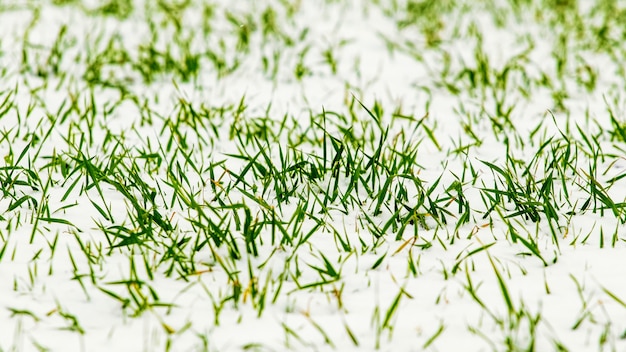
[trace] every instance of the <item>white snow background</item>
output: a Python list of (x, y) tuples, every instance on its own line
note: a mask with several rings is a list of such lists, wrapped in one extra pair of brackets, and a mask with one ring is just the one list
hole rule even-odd
[(0, 1), (0, 351), (351, 351), (626, 351), (626, 179), (626, 71), (626, 2), (615, 0), (390, 0), (96, 1)]

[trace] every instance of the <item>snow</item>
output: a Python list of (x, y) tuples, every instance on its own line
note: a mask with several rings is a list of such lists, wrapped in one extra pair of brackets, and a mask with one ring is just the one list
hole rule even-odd
[[(8, 96), (15, 105), (0, 117), (0, 154), (3, 158), (0, 236), (0, 351), (143, 351), (334, 350), (432, 351), (549, 350), (626, 350), (626, 301), (623, 260), (626, 250), (622, 212), (616, 216), (609, 210), (584, 209), (590, 172), (620, 210), (626, 196), (624, 175), (623, 143), (610, 137), (611, 122), (606, 100), (618, 121), (624, 121), (623, 76), (619, 74), (621, 61), (573, 43), (564, 78), (557, 77), (553, 53), (559, 33), (529, 14), (498, 28), (490, 12), (468, 1), (459, 1), (454, 10), (443, 14), (442, 45), (431, 48), (417, 26), (398, 28), (394, 20), (404, 18), (403, 1), (247, 1), (234, 3), (218, 0), (208, 5), (214, 7), (213, 32), (201, 34), (202, 2), (194, 1), (183, 17), (182, 37), (189, 36), (191, 52), (222, 52), (227, 65), (240, 60), (234, 72), (221, 74), (205, 58), (197, 75), (185, 83), (173, 70), (158, 74), (148, 83), (131, 64), (104, 63), (100, 75), (123, 88), (97, 84), (90, 88), (84, 74), (95, 53), (127, 52), (134, 61), (152, 38), (148, 22), (166, 23), (164, 12), (153, 12), (155, 4), (138, 2), (127, 19), (90, 13), (95, 4), (55, 6), (51, 3), (0, 5), (0, 66), (0, 103)], [(344, 124), (358, 137), (377, 137), (353, 150), (371, 156), (382, 131), (371, 130), (371, 119), (359, 103), (371, 110), (376, 101), (383, 107), (383, 119), (398, 147), (419, 143), (417, 157), (410, 171), (427, 189), (437, 183), (434, 199), (457, 179), (472, 209), (468, 224), (459, 224), (458, 206), (451, 198), (446, 225), (426, 213), (422, 224), (411, 224), (398, 240), (390, 227), (382, 238), (375, 238), (367, 219), (382, 228), (395, 211), (385, 203), (375, 215), (378, 200), (361, 187), (350, 192), (364, 204), (347, 209), (336, 200), (326, 213), (314, 199), (333, 189), (346, 193), (350, 178), (323, 176), (316, 185), (301, 182), (289, 202), (279, 202), (275, 191), (261, 192), (261, 177), (242, 176), (256, 200), (235, 188), (226, 193), (211, 184), (233, 185), (247, 163), (232, 154), (257, 156), (259, 146), (250, 141), (247, 151), (232, 133), (241, 136), (247, 131), (235, 128), (265, 118), (293, 129), (267, 148), (268, 157), (278, 166), (281, 147), (295, 147), (310, 159), (321, 156), (321, 147), (298, 141), (298, 134), (327, 138), (310, 123), (325, 112), (330, 121), (343, 114), (347, 120), (329, 126), (328, 134), (341, 141)], [(515, 214), (515, 205), (511, 201), (489, 214), (484, 189), (506, 189), (505, 181), (486, 164), (516, 168), (521, 186), (528, 186), (521, 173), (540, 151), (550, 160), (551, 146), (562, 152), (567, 138), (580, 141), (570, 152), (578, 157), (567, 173), (567, 190), (557, 177), (552, 202), (558, 205), (559, 221), (542, 218), (536, 223)], [(209, 242), (191, 249), (212, 235), (191, 220), (209, 221), (178, 199), (167, 168), (181, 166), (181, 186), (213, 222), (227, 212), (210, 210), (220, 201), (247, 207), (254, 222), (273, 209), (288, 233), (296, 233), (291, 243), (279, 243), (284, 234), (263, 228), (259, 236), (257, 256), (246, 252), (245, 225), (229, 224), (241, 257), (232, 260), (232, 249)], [(461, 77), (463, 69), (478, 67), (476, 49), (480, 44), (494, 72), (500, 72), (528, 48), (529, 56), (519, 59), (522, 70), (510, 74), (510, 87), (529, 86), (530, 94), (511, 88), (505, 100), (512, 125), (497, 131), (489, 117), (497, 114), (494, 85), (475, 88)], [(256, 16), (269, 6), (276, 9), (279, 29), (296, 42), (288, 47), (279, 36), (264, 38), (258, 29), (251, 34), (249, 47), (237, 49), (237, 36), (227, 16)], [(142, 199), (146, 214), (169, 220), (176, 230), (154, 229), (157, 239), (138, 246), (112, 246), (110, 240), (140, 234), (142, 227), (131, 219), (139, 213), (131, 198)], [(126, 153), (119, 163), (150, 164), (136, 155), (150, 151), (160, 153), (152, 171), (116, 169), (103, 176), (127, 188), (126, 195), (111, 182), (99, 182), (99, 188), (78, 164), (87, 160), (100, 169), (112, 164), (115, 153)], [(174, 26), (164, 24), (153, 47), (182, 56)], [(590, 93), (577, 80), (577, 58), (584, 60), (597, 77), (597, 86)], [(210, 113), (196, 130), (178, 115), (183, 103)], [(59, 74), (51, 73), (48, 55), (63, 24), (68, 30), (60, 45)], [(40, 180), (37, 187), (10, 185), (3, 180), (29, 180), (26, 170), (36, 170)], [(275, 79), (263, 68), (262, 57), (280, 53)], [(416, 202), (417, 188), (410, 180), (397, 178), (391, 187), (406, 186), (409, 203)], [(533, 240), (546, 265), (512, 234), (507, 220), (522, 239)], [(65, 155), (69, 170), (46, 168), (53, 155)], [(336, 74), (324, 61), (323, 51), (330, 46), (337, 59)], [(548, 176), (543, 158), (531, 170), (537, 182)], [(413, 126), (422, 117), (438, 143)], [(388, 50), (384, 37), (415, 48)], [(310, 72), (297, 80), (294, 68), (300, 59)], [(156, 192), (154, 203), (147, 202), (139, 181)], [(28, 41), (29, 58), (22, 68), (22, 40)], [(560, 89), (569, 93), (560, 106), (553, 93)], [(396, 109), (416, 121), (391, 118)], [(28, 149), (18, 168), (11, 167), (27, 145)], [(33, 197), (14, 209), (8, 209), (22, 196)], [(457, 95), (442, 86), (446, 81), (460, 90)], [(453, 154), (448, 151), (471, 144), (465, 153)], [(223, 172), (212, 176), (208, 172), (212, 163), (224, 163), (212, 170)], [(305, 213), (301, 230), (293, 217)], [(551, 137), (555, 142), (542, 152), (541, 145)], [(598, 140), (586, 145), (582, 132)], [(543, 78), (552, 81), (553, 89), (539, 83)], [(470, 30), (483, 34), (479, 45)], [(606, 156), (593, 159), (594, 147)], [(244, 209), (233, 211), (245, 222)], [(28, 29), (36, 12), (40, 19)], [(65, 219), (69, 224), (41, 219)], [(245, 110), (237, 111), (244, 96)], [(344, 251), (339, 237), (351, 248)], [(327, 261), (337, 275), (328, 272)]]

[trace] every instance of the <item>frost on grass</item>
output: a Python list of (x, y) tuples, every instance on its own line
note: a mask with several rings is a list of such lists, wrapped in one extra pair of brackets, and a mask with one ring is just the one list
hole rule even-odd
[(623, 264), (626, 192), (624, 67), (624, 5), (616, 1), (436, 1), (267, 0), (250, 2), (113, 0), (105, 2), (57, 1), (0, 3), (0, 264), (0, 351), (61, 350), (208, 350), (494, 350), (624, 350), (626, 295)]

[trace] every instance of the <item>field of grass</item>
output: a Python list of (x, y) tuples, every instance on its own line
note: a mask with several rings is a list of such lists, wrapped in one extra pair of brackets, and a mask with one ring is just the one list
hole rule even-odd
[(622, 351), (626, 348), (626, 0), (607, 0), (0, 0), (0, 351)]

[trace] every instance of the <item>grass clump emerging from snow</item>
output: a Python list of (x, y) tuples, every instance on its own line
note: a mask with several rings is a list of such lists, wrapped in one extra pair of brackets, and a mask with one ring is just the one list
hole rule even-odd
[(99, 4), (79, 0), (0, 5), (0, 192), (0, 322), (0, 351), (49, 350), (343, 350), (347, 349), (440, 350), (467, 349), (503, 351), (566, 350), (619, 350), (625, 346), (626, 288), (619, 278), (625, 274), (618, 261), (626, 246), (623, 231), (626, 220), (626, 147), (624, 46), (626, 6), (618, 1), (322, 1), (267, 0), (234, 4), (226, 1), (110, 1)]

